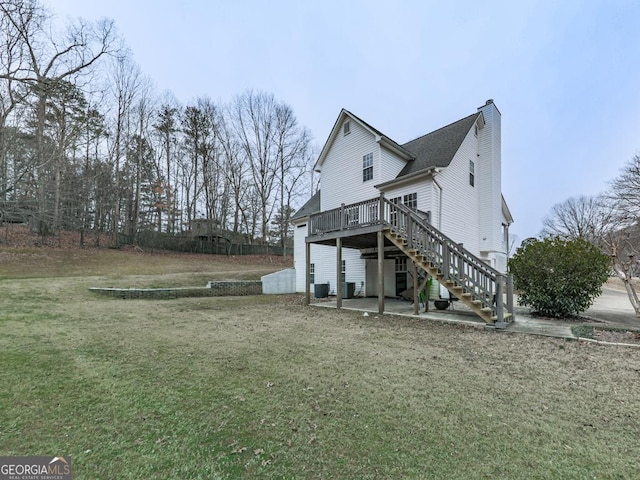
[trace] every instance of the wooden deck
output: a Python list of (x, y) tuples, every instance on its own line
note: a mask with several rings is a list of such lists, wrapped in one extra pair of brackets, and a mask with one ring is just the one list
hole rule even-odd
[[(308, 224), (308, 235), (306, 239), (306, 251), (307, 279), (306, 300), (310, 304), (310, 244), (336, 245), (337, 251), (337, 272), (341, 271), (342, 247), (376, 251), (378, 262), (378, 304), (380, 313), (384, 313), (384, 259), (402, 254), (412, 260), (414, 270), (420, 268), (437, 280), (486, 322), (503, 329), (513, 318), (513, 293), (511, 277), (497, 271), (475, 256), (431, 225), (425, 217), (403, 205), (391, 202), (382, 195), (380, 197), (311, 215)], [(417, 285), (417, 275), (413, 275), (415, 301), (427, 282)], [(342, 303), (340, 289), (337, 289), (336, 307), (341, 309)], [(506, 302), (495, 300), (504, 298), (505, 292)]]

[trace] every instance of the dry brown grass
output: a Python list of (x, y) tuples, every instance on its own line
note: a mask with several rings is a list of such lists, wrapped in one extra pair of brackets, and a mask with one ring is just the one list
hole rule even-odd
[(292, 266), (292, 257), (267, 256), (259, 255), (226, 257), (218, 255), (194, 254), (167, 252), (148, 252), (138, 249), (115, 250), (111, 249), (65, 249), (45, 247), (0, 247), (0, 278), (25, 278), (78, 276), (85, 277), (98, 277), (103, 276), (118, 280), (128, 276), (134, 284), (121, 286), (139, 286), (141, 278), (161, 275), (169, 284), (163, 286), (201, 285), (212, 279), (256, 279), (265, 274)]
[[(391, 316), (363, 316), (359, 313), (301, 306), (300, 296), (195, 298), (166, 301), (118, 300), (90, 295), (86, 288), (98, 278), (151, 284), (167, 282), (154, 258), (140, 257), (136, 276), (125, 275), (127, 260), (111, 259), (116, 275), (100, 266), (101, 276), (73, 276), (1, 279), (0, 318), (0, 383), (0, 454), (71, 453), (78, 478), (103, 478), (106, 468), (112, 478), (428, 478), (436, 479), (635, 478), (640, 450), (640, 381), (640, 357), (637, 350), (488, 331)], [(169, 259), (165, 267), (173, 275), (189, 275)], [(237, 267), (220, 263), (216, 266), (227, 271)]]

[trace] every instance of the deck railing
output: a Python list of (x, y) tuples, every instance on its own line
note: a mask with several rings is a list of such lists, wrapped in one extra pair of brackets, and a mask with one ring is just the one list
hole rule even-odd
[(380, 198), (373, 199), (348, 205), (342, 205), (341, 207), (311, 215), (309, 223), (309, 234), (312, 235), (350, 229), (360, 228), (366, 226), (380, 224)]
[[(481, 303), (482, 308), (491, 308), (499, 323), (503, 322), (505, 311), (513, 313), (513, 295), (511, 278), (493, 268), (431, 225), (423, 215), (401, 204), (390, 201), (382, 195), (378, 198), (339, 207), (335, 209), (311, 215), (309, 223), (309, 234), (314, 235), (375, 225), (389, 226), (393, 231), (401, 233), (407, 243), (406, 248), (418, 252), (435, 268), (442, 272), (443, 280), (452, 282)], [(506, 303), (503, 299), (506, 292)]]

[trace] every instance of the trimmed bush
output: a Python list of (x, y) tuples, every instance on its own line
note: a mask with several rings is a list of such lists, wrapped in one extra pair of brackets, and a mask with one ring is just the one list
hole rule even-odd
[(519, 292), (519, 305), (530, 306), (536, 314), (553, 317), (562, 317), (576, 315), (588, 309), (592, 304), (596, 297), (600, 295), (602, 286), (607, 279), (610, 268), (610, 259), (592, 244), (582, 239), (566, 240), (556, 237), (551, 237), (540, 240), (534, 239), (523, 244), (509, 261), (509, 267), (514, 279), (514, 286)]

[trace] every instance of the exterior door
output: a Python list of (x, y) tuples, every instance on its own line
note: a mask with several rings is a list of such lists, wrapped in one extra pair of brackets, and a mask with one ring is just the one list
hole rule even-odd
[(397, 297), (401, 293), (407, 289), (407, 257), (399, 257), (395, 259), (395, 280), (396, 288), (395, 292)]

